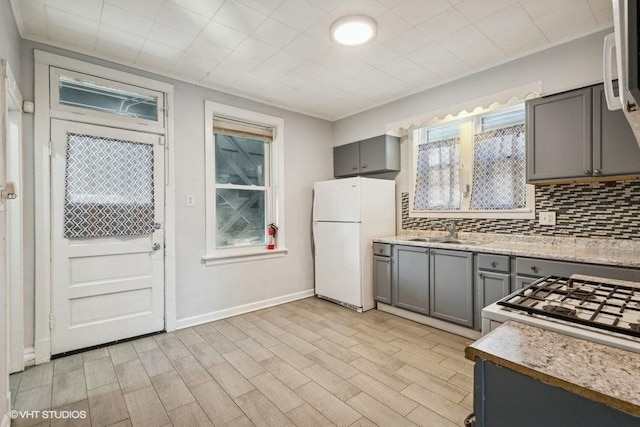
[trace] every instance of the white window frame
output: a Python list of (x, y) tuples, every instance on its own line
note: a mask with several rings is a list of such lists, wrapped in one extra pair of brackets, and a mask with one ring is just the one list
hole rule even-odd
[[(205, 185), (206, 201), (205, 205), (206, 225), (206, 251), (202, 258), (205, 265), (214, 265), (280, 257), (284, 256), (287, 252), (285, 244), (284, 205), (284, 120), (281, 118), (205, 100)], [(213, 125), (213, 120), (215, 116), (231, 119), (273, 128), (273, 140), (270, 144), (270, 150), (269, 163), (265, 169), (271, 172), (267, 179), (270, 184), (271, 190), (265, 192), (265, 199), (267, 214), (267, 223), (275, 223), (278, 227), (276, 249), (272, 250), (267, 249), (265, 244), (261, 246), (253, 245), (240, 247), (216, 248), (216, 233), (217, 229), (216, 212), (215, 157), (215, 141)]]
[(479, 132), (481, 128), (482, 117), (502, 112), (512, 111), (524, 107), (521, 104), (505, 108), (482, 112), (464, 117), (455, 117), (432, 126), (426, 126), (435, 128), (451, 122), (456, 121), (460, 123), (460, 154), (459, 158), (460, 166), (459, 176), (461, 192), (464, 192), (461, 205), (459, 210), (414, 210), (414, 198), (416, 179), (419, 141), (415, 141), (412, 136), (413, 132), (409, 132), (408, 136), (410, 147), (410, 168), (409, 217), (430, 218), (462, 218), (503, 219), (535, 219), (535, 186), (526, 183), (526, 207), (512, 210), (470, 210), (471, 193), (473, 189), (473, 141), (475, 132)]

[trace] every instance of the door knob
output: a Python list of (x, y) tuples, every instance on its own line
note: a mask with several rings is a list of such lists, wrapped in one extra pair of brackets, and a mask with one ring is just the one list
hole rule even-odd
[(162, 224), (157, 222), (154, 222), (153, 224), (153, 228), (156, 230), (158, 230), (162, 228)]
[(151, 250), (156, 251), (161, 249), (161, 245), (158, 243), (154, 243)]

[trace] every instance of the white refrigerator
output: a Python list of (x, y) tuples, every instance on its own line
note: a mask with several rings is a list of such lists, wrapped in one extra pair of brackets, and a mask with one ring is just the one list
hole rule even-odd
[(374, 308), (372, 238), (395, 235), (395, 181), (358, 177), (318, 182), (314, 185), (313, 226), (315, 257), (315, 291), (317, 296), (359, 311), (364, 311)]

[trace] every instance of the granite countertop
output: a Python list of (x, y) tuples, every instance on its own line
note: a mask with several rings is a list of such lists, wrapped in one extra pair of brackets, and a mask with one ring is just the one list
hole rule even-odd
[(640, 354), (603, 345), (512, 321), (508, 321), (466, 348), (465, 355), (470, 361), (478, 357), (545, 383), (556, 386), (591, 400), (617, 409), (640, 418), (640, 394), (638, 390), (640, 382)]
[(433, 242), (422, 242), (410, 241), (409, 239), (419, 237), (429, 237), (444, 238), (445, 234), (432, 232), (424, 232), (420, 234), (405, 234), (373, 239), (374, 242), (397, 244), (469, 251), (481, 253), (488, 253), (567, 261), (640, 268), (640, 242), (621, 240), (525, 236), (517, 236), (477, 233), (460, 233), (460, 239), (478, 242), (480, 244), (453, 244)]

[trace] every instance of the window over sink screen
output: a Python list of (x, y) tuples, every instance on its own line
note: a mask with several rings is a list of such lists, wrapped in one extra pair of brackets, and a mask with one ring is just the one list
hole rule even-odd
[(410, 196), (410, 216), (418, 217), (485, 218), (534, 218), (534, 187), (526, 184), (526, 149), (524, 104), (454, 119), (445, 123), (416, 129), (409, 134), (412, 151), (412, 184)]

